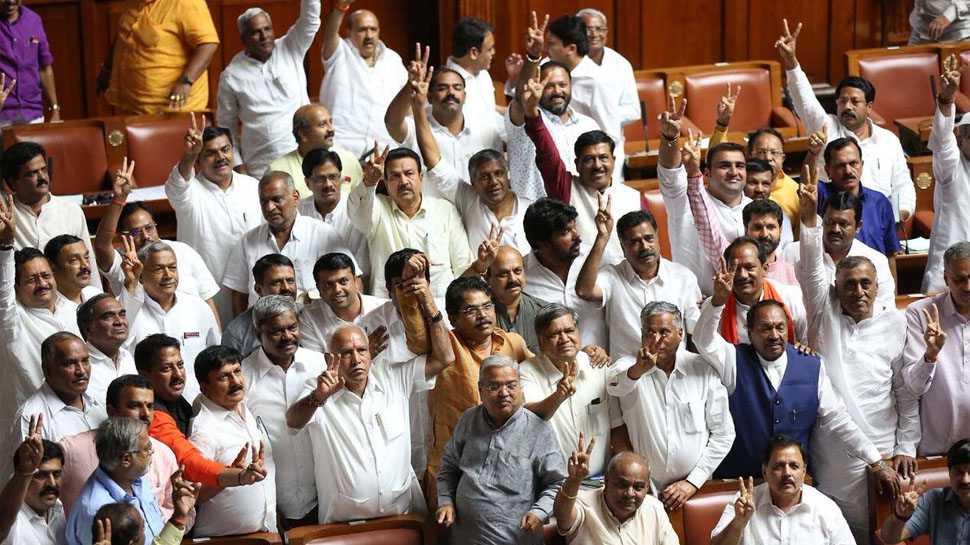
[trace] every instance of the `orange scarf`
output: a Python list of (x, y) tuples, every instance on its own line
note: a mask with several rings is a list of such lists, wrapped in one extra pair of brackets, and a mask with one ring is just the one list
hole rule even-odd
[[(725, 305), (725, 309), (722, 314), (721, 325), (721, 336), (730, 343), (735, 344), (739, 343), (737, 324), (737, 302), (736, 295), (732, 292)], [(794, 344), (795, 340), (793, 319), (791, 313), (774, 287), (767, 279), (763, 279), (763, 299), (771, 299), (782, 303), (787, 317), (788, 325), (788, 344)]]

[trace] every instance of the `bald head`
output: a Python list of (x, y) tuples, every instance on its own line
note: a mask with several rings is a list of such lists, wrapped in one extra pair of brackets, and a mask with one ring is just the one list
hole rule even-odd
[(649, 471), (647, 461), (641, 456), (633, 452), (621, 452), (613, 457), (608, 464), (605, 478), (604, 499), (610, 511), (621, 523), (634, 515), (639, 508), (650, 488), (649, 483)]
[(297, 109), (293, 116), (293, 135), (297, 142), (300, 155), (305, 157), (310, 150), (320, 148), (329, 150), (333, 146), (335, 133), (330, 112), (325, 106), (318, 104), (307, 104)]
[(490, 285), (494, 298), (506, 306), (517, 303), (522, 293), (526, 280), (522, 255), (517, 249), (507, 246), (501, 246), (498, 251), (496, 258), (487, 273), (487, 279)]
[(648, 462), (640, 455), (631, 451), (627, 451), (616, 454), (610, 461), (605, 474), (608, 476), (614, 476), (622, 474), (632, 473), (647, 479), (649, 476)]
[(344, 324), (333, 330), (330, 340), (331, 352), (337, 353), (336, 346), (343, 346), (347, 344), (351, 344), (353, 339), (362, 339), (366, 343), (368, 338), (366, 332), (358, 326), (351, 324)]
[(352, 12), (347, 19), (347, 24), (351, 41), (358, 50), (364, 59), (372, 62), (376, 59), (377, 47), (380, 37), (380, 32), (379, 21), (374, 13), (366, 9), (363, 9)]

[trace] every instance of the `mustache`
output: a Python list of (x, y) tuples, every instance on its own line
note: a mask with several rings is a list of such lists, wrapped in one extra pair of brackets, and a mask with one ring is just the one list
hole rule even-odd
[(181, 378), (172, 378), (171, 380), (170, 378), (169, 386), (175, 387), (176, 386), (184, 385), (185, 381)]
[(331, 130), (332, 131), (328, 131), (325, 136), (327, 139), (331, 139), (335, 137), (335, 131)]
[(517, 281), (509, 281), (506, 286), (506, 289), (516, 288), (517, 287), (521, 287), (521, 283)]
[(481, 318), (475, 321), (476, 328), (477, 327), (479, 327), (488, 325), (492, 325), (493, 321), (489, 318)]
[(241, 384), (236, 384), (232, 386), (231, 386), (228, 392), (230, 395), (238, 392), (243, 390), (244, 386)]
[(637, 257), (641, 259), (646, 259), (656, 257), (657, 253), (653, 248), (649, 248), (638, 252)]
[(459, 100), (457, 96), (449, 94), (450, 95), (446, 95), (442, 102), (450, 102), (459, 103)]
[(56, 496), (60, 496), (60, 491), (58, 487), (49, 486), (45, 486), (40, 492), (40, 495), (48, 495), (46, 494), (52, 493), (56, 495)]

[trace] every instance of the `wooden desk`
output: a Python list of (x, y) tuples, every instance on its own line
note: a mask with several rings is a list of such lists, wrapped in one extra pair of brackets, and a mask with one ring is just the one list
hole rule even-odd
[(926, 155), (930, 154), (926, 147), (931, 130), (932, 117), (917, 117), (915, 118), (906, 118), (896, 119), (894, 123), (898, 129), (900, 141), (905, 152), (910, 156)]
[[(897, 294), (903, 294), (920, 293), (923, 276), (929, 253), (923, 252), (922, 253), (902, 254), (895, 257), (896, 269)], [(904, 250), (906, 242), (902, 242)]]

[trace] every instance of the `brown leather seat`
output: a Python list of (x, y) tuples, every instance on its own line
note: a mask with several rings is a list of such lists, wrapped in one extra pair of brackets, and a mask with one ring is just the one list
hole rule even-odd
[(723, 483), (712, 483), (714, 490), (705, 494), (704, 487), (689, 500), (685, 504), (683, 508), (684, 526), (684, 545), (709, 545), (711, 534), (722, 514), (725, 506), (732, 502), (737, 491), (734, 483), (724, 486), (719, 486)]
[[(925, 491), (935, 488), (941, 488), (950, 485), (949, 471), (945, 457), (930, 460), (923, 458), (918, 458), (918, 475), (916, 481), (921, 486), (925, 486)], [(875, 493), (874, 487), (869, 484), (870, 527), (878, 530), (885, 519), (892, 511), (892, 501), (886, 497)], [(923, 536), (913, 541), (908, 541), (904, 543), (919, 545), (930, 545), (929, 536)], [(884, 544), (877, 530), (873, 540), (874, 544)], [(903, 545), (903, 543), (891, 544), (894, 545)], [(907, 481), (903, 486), (909, 486)]]
[[(183, 150), (183, 139), (190, 124), (188, 113), (174, 115), (150, 115), (129, 117), (125, 121), (125, 133), (129, 159), (136, 161), (134, 176), (139, 187), (155, 186), (164, 184), (175, 165), (181, 158)], [(197, 115), (197, 121), (201, 123), (201, 118)]]
[(108, 162), (105, 141), (105, 132), (102, 123), (92, 120), (69, 122), (58, 124), (26, 125), (4, 130), (5, 148), (14, 143), (29, 141), (38, 143), (44, 147), (52, 165), (52, 192), (57, 195), (67, 195), (102, 191), (107, 188)]
[(655, 73), (645, 72), (636, 72), (635, 76), (639, 100), (645, 105), (648, 134), (644, 132), (643, 119), (638, 122), (631, 123), (624, 126), (624, 135), (627, 142), (642, 141), (646, 139), (656, 139), (660, 137), (659, 124), (656, 120), (657, 116), (666, 109), (666, 90), (663, 77)]
[(860, 76), (869, 80), (876, 89), (876, 99), (873, 106), (874, 120), (881, 118), (883, 127), (896, 132), (893, 121), (898, 118), (933, 116), (935, 107), (930, 82), (931, 77), (938, 82), (939, 78), (939, 58), (936, 52), (914, 52), (909, 54), (892, 54), (888, 56), (859, 58), (858, 63)]
[(327, 544), (332, 545), (424, 545), (424, 536), (425, 514), (409, 514), (369, 520), (358, 524), (337, 523), (300, 527), (288, 531), (287, 536), (291, 545)]
[(236, 536), (228, 536), (211, 538), (183, 539), (182, 544), (185, 545), (195, 544), (216, 545), (280, 545), (282, 541), (277, 533), (261, 532), (260, 533), (248, 534)]
[(661, 256), (667, 259), (671, 259), (671, 251), (669, 237), (668, 222), (666, 209), (659, 188), (652, 188), (641, 190), (641, 208), (650, 211), (657, 223), (657, 233), (659, 239)]
[[(754, 67), (689, 73), (685, 74), (685, 95), (688, 101), (686, 115), (707, 134), (714, 128), (716, 121), (716, 106), (728, 83), (742, 86), (743, 90), (737, 103), (730, 127), (732, 131), (749, 131), (770, 126), (778, 126), (777, 120), (773, 119), (772, 92), (770, 73), (767, 68)], [(792, 118), (789, 123), (782, 123), (781, 126), (795, 126)], [(778, 112), (779, 116), (785, 116), (783, 112)]]
[(543, 541), (544, 545), (565, 545), (565, 537), (560, 535), (559, 536), (556, 520), (551, 517), (549, 522), (544, 525), (543, 530)]

